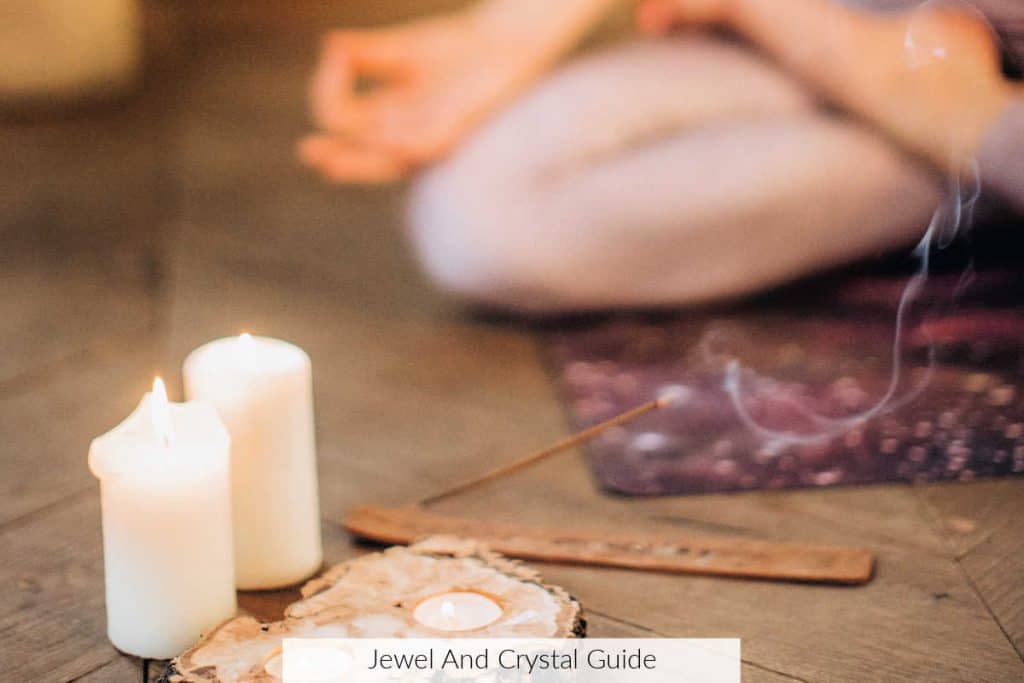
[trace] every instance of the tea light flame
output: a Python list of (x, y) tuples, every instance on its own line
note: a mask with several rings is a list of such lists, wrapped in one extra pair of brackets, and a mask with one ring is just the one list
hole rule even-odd
[(419, 623), (436, 630), (452, 632), (457, 631), (470, 631), (485, 627), (495, 622), (503, 616), (503, 609), (498, 603), (485, 595), (471, 591), (457, 590), (428, 598), (419, 603), (413, 612), (413, 616)]
[(247, 347), (251, 346), (253, 343), (253, 339), (252, 335), (248, 332), (244, 332), (239, 335), (238, 339), (240, 344)]
[(173, 438), (173, 428), (165, 385), (162, 379), (158, 375), (154, 380), (152, 389), (151, 412), (152, 423), (157, 437), (165, 446), (169, 446)]

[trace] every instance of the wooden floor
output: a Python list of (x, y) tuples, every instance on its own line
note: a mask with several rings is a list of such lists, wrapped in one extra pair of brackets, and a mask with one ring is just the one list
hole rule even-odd
[[(233, 14), (215, 1), (190, 23), (176, 16), (169, 1), (151, 5), (166, 25), (146, 92), (118, 109), (95, 111), (76, 119), (0, 125), (0, 463), (0, 681), (138, 681), (149, 664), (119, 655), (105, 637), (98, 486), (86, 468), (87, 443), (128, 414), (159, 370), (178, 396), (180, 361), (199, 342), (245, 329), (291, 339), (311, 352), (315, 370), (322, 510), (328, 559), (334, 563), (359, 552), (336, 522), (352, 504), (409, 502), (564, 434), (568, 424), (538, 354), (536, 336), (523, 326), (477, 321), (433, 291), (416, 270), (403, 240), (401, 190), (324, 188), (295, 164), (291, 145), (307, 124), (302, 97), (318, 31), (333, 20), (374, 21), (372, 7), (361, 15), (350, 5), (280, 17), (282, 2), (239, 3), (247, 13)], [(568, 520), (668, 531), (725, 532), (751, 537), (870, 545), (878, 553), (877, 578), (864, 588), (837, 588), (549, 566), (544, 574), (576, 595), (587, 610), (592, 635), (740, 636), (746, 681), (1024, 681), (1024, 480), (1005, 480), (943, 486), (900, 486), (647, 500), (612, 498), (599, 494), (576, 454), (437, 505), (444, 512), (554, 524)], [(263, 617), (275, 617), (292, 593), (242, 595), (243, 606)]]

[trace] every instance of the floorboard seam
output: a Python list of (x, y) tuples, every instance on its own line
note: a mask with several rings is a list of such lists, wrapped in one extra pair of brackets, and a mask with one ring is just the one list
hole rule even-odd
[(15, 397), (30, 391), (40, 384), (44, 384), (56, 375), (101, 357), (111, 351), (111, 347), (119, 348), (130, 342), (137, 342), (153, 335), (148, 325), (96, 340), (74, 351), (59, 357), (48, 363), (25, 371), (0, 382), (0, 398), (5, 399)]
[(741, 661), (751, 667), (783, 677), (799, 683), (808, 683), (807, 679), (802, 678), (776, 669), (759, 664), (748, 659), (741, 659)]
[[(968, 587), (979, 601), (1020, 660), (1024, 663), (1024, 650), (1015, 643), (1012, 637), (990, 605), (964, 565), (960, 561), (967, 553), (958, 554), (953, 543), (946, 530), (938, 513), (921, 494), (920, 488), (912, 487), (920, 508), (923, 512), (927, 522), (948, 552), (950, 561), (955, 565)], [(977, 547), (979, 543), (972, 545), (972, 550)]]
[(659, 637), (670, 637), (655, 630), (637, 623), (600, 611), (588, 608), (584, 611), (587, 612), (592, 613), (601, 617), (635, 629), (647, 632)]
[(651, 521), (658, 521), (680, 526), (718, 533), (725, 533), (757, 539), (763, 539), (767, 540), (767, 536), (763, 536), (756, 531), (748, 528), (702, 520), (679, 515), (663, 514), (647, 515)]
[[(587, 609), (586, 611), (611, 621), (652, 634), (654, 636), (665, 638), (672, 637), (660, 632), (632, 621), (625, 619), (600, 611), (592, 609)], [(799, 683), (809, 683), (804, 679), (799, 677), (758, 663), (750, 660), (741, 658), (741, 662), (751, 667), (783, 677)]]
[(97, 666), (96, 666), (69, 679), (71, 681), (78, 681), (94, 673), (116, 661), (121, 655), (116, 654), (108, 660)]
[(990, 540), (994, 532), (990, 531), (972, 543), (962, 550), (957, 551), (954, 545), (940, 514), (935, 508), (922, 494), (922, 489), (918, 487), (911, 487), (924, 510), (927, 518), (934, 531), (953, 555), (953, 559), (960, 560), (968, 555), (980, 546)]
[(96, 490), (94, 484), (89, 486), (69, 493), (58, 499), (15, 517), (0, 524), (0, 533), (31, 523), (37, 518), (59, 509), (69, 506), (85, 498)]
[[(766, 503), (777, 510), (789, 513), (798, 514), (802, 517), (812, 519), (833, 529), (858, 536), (868, 543), (873, 542), (890, 544), (902, 549), (915, 550), (935, 558), (949, 559), (948, 553), (926, 547), (913, 543), (908, 544), (906, 540), (883, 533), (859, 532), (842, 523), (823, 515), (817, 514), (813, 512), (803, 511), (796, 512), (786, 505), (774, 500)], [(942, 538), (939, 538), (940, 546), (946, 548)], [(911, 495), (916, 497), (916, 493), (911, 493)]]
[(1020, 660), (1024, 663), (1024, 651), (1014, 641), (1011, 635), (985, 598), (982, 592), (972, 578), (970, 574), (958, 559), (953, 561), (961, 573), (965, 581), (997, 626), (1005, 638)]
[(977, 549), (991, 540), (995, 533), (994, 531), (990, 531), (975, 542), (966, 547), (966, 548), (955, 555), (955, 559), (958, 561), (965, 558)]

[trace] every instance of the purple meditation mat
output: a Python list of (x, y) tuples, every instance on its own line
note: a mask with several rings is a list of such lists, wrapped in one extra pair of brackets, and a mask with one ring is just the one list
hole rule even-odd
[[(1010, 270), (965, 277), (951, 275), (931, 278), (907, 312), (900, 347), (897, 383), (892, 383), (896, 304), (908, 278), (904, 276), (859, 276), (813, 281), (739, 308), (695, 313), (617, 317), (547, 331), (547, 346), (571, 413), (579, 427), (590, 426), (670, 390), (680, 398), (671, 406), (604, 434), (586, 447), (587, 458), (600, 484), (608, 490), (633, 495), (683, 494), (917, 480), (962, 480), (1024, 472), (1024, 317), (1018, 303), (1024, 300), (1024, 277)], [(891, 400), (878, 407), (892, 385)]]

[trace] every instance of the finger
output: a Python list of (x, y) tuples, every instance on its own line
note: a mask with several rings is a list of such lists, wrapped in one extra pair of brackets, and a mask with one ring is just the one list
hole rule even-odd
[[(332, 132), (350, 132), (378, 125), (381, 120), (394, 116), (394, 112), (407, 105), (403, 91), (405, 87), (403, 76), (411, 69), (406, 47), (397, 47), (392, 33), (334, 32), (325, 41), (322, 57), (311, 83), (310, 92), (311, 111), (317, 126)], [(388, 81), (369, 93), (356, 93), (356, 87), (360, 76), (389, 76)]]
[(384, 139), (395, 132), (407, 128), (406, 122), (417, 108), (418, 102), (409, 88), (400, 86), (382, 88), (350, 99), (345, 105), (344, 111), (340, 112), (336, 120), (337, 130), (364, 142), (369, 146), (379, 146), (374, 140), (378, 138)]
[(343, 119), (349, 102), (353, 99), (355, 83), (355, 74), (349, 61), (342, 55), (325, 53), (317, 67), (311, 80), (309, 93), (311, 113), (317, 126), (327, 130), (335, 130)]
[(300, 142), (298, 150), (299, 156), (303, 163), (317, 170), (328, 180), (341, 183), (381, 183), (392, 182), (405, 176), (411, 168), (399, 159), (383, 151), (362, 147), (337, 137), (314, 135), (306, 138)]
[(674, 0), (646, 0), (637, 6), (635, 13), (635, 23), (642, 32), (654, 35), (660, 35), (669, 31), (677, 20), (678, 9)]
[(310, 89), (310, 102), (311, 112), (315, 125), (325, 131), (337, 133), (353, 133), (376, 126), (393, 117), (406, 103), (399, 92), (388, 86), (370, 93), (354, 93), (354, 75), (350, 66), (343, 60), (335, 60), (329, 63), (325, 61), (314, 75)]
[(413, 58), (411, 43), (404, 31), (396, 29), (383, 29), (381, 30), (357, 31), (342, 30), (330, 32), (324, 40), (323, 49), (324, 57), (344, 56), (361, 76), (393, 77), (399, 75), (408, 69)]
[(635, 20), (641, 31), (654, 34), (662, 34), (679, 25), (702, 26), (713, 24), (729, 24), (729, 15), (727, 8), (727, 0), (644, 0), (636, 9)]
[(444, 155), (452, 145), (453, 136), (445, 130), (432, 130), (409, 123), (396, 126), (367, 129), (366, 134), (358, 137), (360, 143), (370, 148), (384, 151), (410, 165), (418, 165), (435, 161)]
[(417, 93), (413, 88), (395, 94), (393, 106), (382, 107), (368, 123), (353, 133), (360, 143), (368, 147), (387, 150), (392, 154), (410, 164), (419, 165), (437, 160), (450, 150), (471, 126), (474, 116), (461, 102), (433, 98), (428, 94)]

